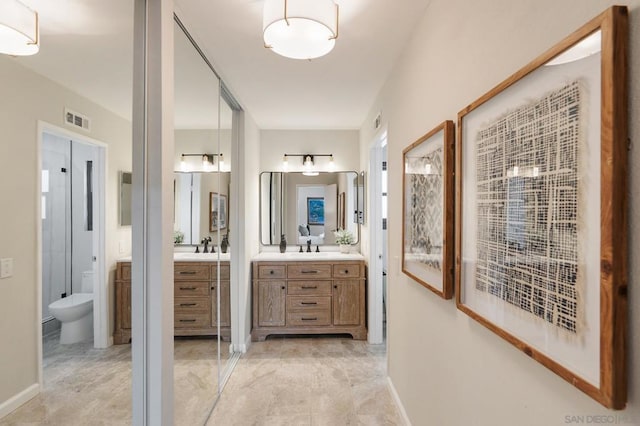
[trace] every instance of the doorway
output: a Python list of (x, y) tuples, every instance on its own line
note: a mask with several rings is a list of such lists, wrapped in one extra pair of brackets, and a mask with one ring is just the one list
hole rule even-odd
[(46, 123), (39, 122), (39, 185), (38, 200), (41, 222), (38, 232), (39, 242), (40, 311), (43, 337), (60, 332), (61, 324), (54, 316), (50, 308), (51, 304), (75, 294), (93, 300), (92, 323), (87, 325), (93, 347), (108, 347), (107, 301), (105, 285), (104, 252), (105, 224), (104, 220), (105, 174), (106, 145), (102, 143)]
[(376, 344), (384, 343), (386, 336), (386, 281), (388, 260), (387, 249), (387, 130), (382, 129), (374, 138), (370, 148), (370, 160), (369, 169), (370, 173), (369, 192), (368, 197), (370, 201), (369, 209), (370, 213), (369, 234), (370, 254), (369, 277), (371, 290), (368, 297), (369, 315), (369, 343)]

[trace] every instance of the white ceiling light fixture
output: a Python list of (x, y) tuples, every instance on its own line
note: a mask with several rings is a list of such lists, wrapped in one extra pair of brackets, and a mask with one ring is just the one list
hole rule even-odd
[(289, 58), (298, 59), (314, 59), (325, 55), (333, 49), (338, 35), (338, 27), (339, 7), (331, 0), (266, 0), (264, 5), (263, 22), (263, 34), (265, 47), (270, 49), (276, 53)]
[(26, 56), (36, 54), (39, 50), (39, 30), (38, 13), (28, 7), (18, 0), (2, 0), (0, 3), (0, 53), (16, 56)]

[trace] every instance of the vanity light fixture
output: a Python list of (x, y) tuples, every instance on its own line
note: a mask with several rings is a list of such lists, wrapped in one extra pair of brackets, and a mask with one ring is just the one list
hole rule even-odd
[(0, 53), (16, 56), (26, 56), (38, 53), (39, 49), (39, 22), (38, 13), (21, 2), (17, 0), (2, 0), (0, 3)]
[(338, 33), (339, 6), (331, 0), (265, 0), (263, 14), (263, 38), (265, 47), (280, 55), (294, 59), (313, 59), (326, 55), (334, 48)]
[(200, 154), (181, 154), (181, 159), (180, 168), (183, 173), (191, 170), (187, 162), (185, 157), (195, 157), (193, 156), (201, 157), (202, 161), (202, 171), (214, 171), (215, 157), (218, 157), (219, 167), (221, 170), (224, 166), (224, 159), (222, 153), (218, 154), (206, 154), (208, 153)]
[(332, 154), (284, 154), (283, 159), (283, 171), (288, 171), (288, 157), (302, 157), (303, 169), (302, 171), (304, 176), (317, 176), (320, 172), (314, 168), (315, 164), (314, 159), (317, 157), (329, 157), (329, 162), (328, 171), (333, 172), (335, 168)]

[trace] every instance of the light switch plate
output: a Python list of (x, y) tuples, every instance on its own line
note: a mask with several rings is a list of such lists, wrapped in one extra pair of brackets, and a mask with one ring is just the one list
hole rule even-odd
[(0, 279), (5, 278), (11, 277), (13, 274), (13, 258), (2, 258), (4, 259), (0, 259)]

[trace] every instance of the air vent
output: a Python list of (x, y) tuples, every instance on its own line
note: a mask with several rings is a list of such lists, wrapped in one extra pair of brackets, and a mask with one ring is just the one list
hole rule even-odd
[(90, 131), (90, 119), (86, 116), (75, 112), (65, 107), (64, 114), (64, 120), (66, 124), (82, 129), (88, 132)]

